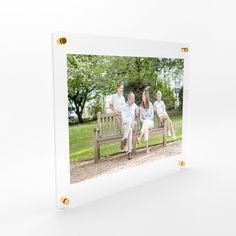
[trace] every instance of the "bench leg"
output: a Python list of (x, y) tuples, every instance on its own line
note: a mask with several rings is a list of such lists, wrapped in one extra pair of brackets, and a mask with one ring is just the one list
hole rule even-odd
[(98, 133), (97, 129), (94, 129), (94, 158), (96, 163), (100, 158), (100, 147), (97, 140), (98, 138)]
[(95, 162), (98, 162), (100, 159), (100, 146), (96, 143), (94, 147), (94, 156)]

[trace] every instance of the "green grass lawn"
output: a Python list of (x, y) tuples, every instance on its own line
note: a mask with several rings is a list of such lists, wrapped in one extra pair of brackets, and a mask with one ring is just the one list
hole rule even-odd
[[(74, 125), (69, 127), (70, 149), (70, 161), (73, 162), (87, 160), (92, 159), (94, 154), (93, 135), (94, 128), (96, 127), (96, 121), (84, 124)], [(170, 118), (172, 119), (176, 135), (177, 140), (182, 139), (182, 114), (170, 114)], [(120, 148), (119, 147), (119, 143), (103, 145), (100, 147), (101, 156), (106, 156), (115, 153), (119, 152)], [(158, 135), (150, 135), (149, 142), (150, 145), (162, 143), (162, 134)], [(138, 147), (145, 146), (142, 141)], [(167, 142), (171, 141), (171, 137), (167, 137)]]

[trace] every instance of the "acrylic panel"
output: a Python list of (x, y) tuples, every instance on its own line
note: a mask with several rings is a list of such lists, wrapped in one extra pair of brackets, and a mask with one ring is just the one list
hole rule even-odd
[(53, 50), (54, 111), (55, 133), (56, 202), (58, 209), (67, 209), (156, 178), (177, 171), (185, 166), (187, 157), (189, 89), (189, 45), (182, 43), (175, 43), (150, 40), (63, 33), (55, 33), (52, 38)]

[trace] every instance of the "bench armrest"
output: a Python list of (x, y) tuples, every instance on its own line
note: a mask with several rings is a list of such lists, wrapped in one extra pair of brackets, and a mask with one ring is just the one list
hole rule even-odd
[(100, 129), (96, 127), (95, 129), (94, 127), (94, 132), (100, 132)]

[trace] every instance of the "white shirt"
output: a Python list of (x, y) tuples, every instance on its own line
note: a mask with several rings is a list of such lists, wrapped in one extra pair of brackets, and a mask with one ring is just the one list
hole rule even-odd
[(155, 101), (153, 106), (155, 111), (157, 112), (158, 116), (163, 115), (163, 114), (166, 110), (166, 107), (163, 101), (162, 100), (160, 101)]
[(112, 104), (114, 109), (119, 112), (123, 111), (122, 110), (122, 108), (125, 104), (125, 99), (123, 95), (118, 95), (117, 93), (112, 95), (111, 104)]
[(144, 120), (152, 120), (153, 122), (154, 118), (154, 115), (153, 106), (151, 102), (149, 102), (149, 107), (146, 111), (141, 105), (140, 108), (140, 119), (143, 124)]
[(126, 124), (130, 122), (134, 122), (135, 118), (135, 112), (138, 107), (134, 102), (132, 105), (128, 105), (128, 103), (125, 103), (125, 104), (123, 108), (121, 113), (122, 117), (122, 124)]

